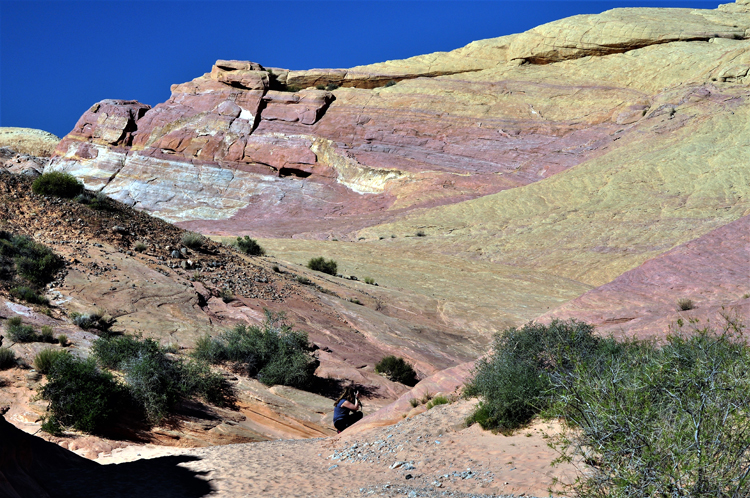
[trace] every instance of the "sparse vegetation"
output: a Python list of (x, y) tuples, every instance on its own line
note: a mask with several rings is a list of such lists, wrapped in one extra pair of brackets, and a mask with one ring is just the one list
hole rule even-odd
[(123, 386), (116, 381), (111, 373), (99, 370), (94, 359), (81, 360), (68, 354), (56, 358), (47, 374), (48, 383), (41, 388), (40, 393), (41, 398), (49, 401), (48, 415), (43, 422), (42, 429), (53, 434), (61, 431), (62, 426), (69, 426), (82, 431), (92, 433), (100, 433), (114, 417), (118, 410), (118, 405), (126, 399), (126, 392)]
[(322, 257), (317, 257), (309, 260), (307, 267), (312, 270), (336, 276), (337, 272), (337, 263), (333, 259), (327, 260)]
[(426, 406), (428, 410), (436, 406), (446, 404), (450, 404), (451, 400), (447, 397), (443, 395), (437, 395), (428, 402)]
[(296, 279), (297, 282), (303, 285), (312, 285), (312, 281), (308, 278), (304, 276), (297, 276)]
[(91, 313), (84, 314), (77, 312), (71, 312), (70, 317), (74, 324), (85, 330), (92, 329), (96, 329), (107, 333), (115, 322), (115, 319), (111, 317), (103, 311), (99, 310)]
[(398, 83), (394, 80), (389, 80), (385, 85), (385, 87), (390, 87), (395, 85)]
[(350, 298), (349, 301), (354, 304), (361, 305), (363, 305), (363, 303), (357, 298)]
[(55, 362), (61, 357), (68, 354), (66, 350), (50, 349), (41, 350), (34, 358), (33, 363), (36, 370), (43, 374), (48, 374)]
[(228, 363), (237, 371), (256, 378), (267, 385), (285, 385), (303, 388), (311, 384), (317, 363), (310, 354), (311, 347), (306, 333), (294, 330), (284, 322), (284, 316), (267, 312), (267, 317), (262, 327), (241, 325), (223, 333), (217, 338), (205, 337), (198, 341), (193, 356), (198, 359), (214, 363)]
[(691, 310), (695, 308), (693, 301), (691, 299), (683, 298), (682, 298), (677, 301), (678, 309), (680, 311), (684, 311)]
[(4, 370), (13, 367), (16, 363), (16, 359), (14, 351), (8, 348), (0, 347), (0, 370)]
[(0, 280), (12, 280), (16, 274), (35, 286), (42, 286), (51, 281), (59, 269), (64, 265), (63, 261), (48, 248), (35, 242), (28, 237), (20, 235), (14, 235), (4, 231), (0, 231)]
[(366, 284), (373, 285), (375, 284), (375, 280), (371, 277), (364, 277), (364, 281)]
[(53, 331), (52, 327), (48, 326), (42, 326), (40, 330), (39, 339), (41, 342), (52, 343), (56, 343), (57, 341), (53, 335)]
[(330, 83), (324, 88), (328, 91), (333, 91), (339, 88), (339, 85), (335, 83)]
[(142, 252), (146, 250), (148, 246), (147, 245), (147, 244), (142, 241), (139, 241), (135, 243), (134, 247), (133, 247), (136, 252)]
[(477, 409), (469, 419), (469, 423), (478, 423), (486, 429), (511, 430), (525, 425), (536, 415), (549, 407), (556, 394), (552, 387), (552, 374), (561, 375), (572, 370), (577, 362), (585, 361), (597, 355), (603, 346), (604, 340), (593, 335), (593, 327), (582, 322), (553, 320), (549, 325), (531, 323), (519, 328), (510, 328), (496, 335), (491, 355), (478, 360), (473, 377), (464, 390), (465, 395), (482, 397)]
[(413, 386), (417, 383), (416, 373), (411, 365), (409, 364), (402, 358), (391, 355), (385, 357), (375, 365), (375, 369), (376, 373), (384, 374), (387, 377), (392, 381), (401, 383), (409, 386)]
[(235, 296), (231, 289), (227, 287), (224, 287), (220, 292), (220, 296), (223, 302), (225, 303), (229, 303), (235, 300)]
[(220, 374), (212, 372), (208, 366), (194, 360), (185, 362), (167, 357), (168, 349), (162, 347), (152, 339), (141, 339), (130, 336), (100, 338), (92, 345), (92, 353), (100, 365), (107, 368), (124, 372), (124, 377), (127, 390), (142, 410), (149, 423), (158, 423), (165, 418), (176, 402), (183, 398), (197, 395), (210, 402), (220, 405), (227, 404), (233, 396), (231, 388)]
[(57, 171), (52, 171), (41, 175), (32, 183), (32, 191), (38, 195), (54, 196), (66, 198), (73, 198), (84, 192), (84, 185), (71, 174)]
[(9, 318), (6, 324), (7, 335), (13, 342), (22, 343), (34, 342), (38, 340), (38, 336), (35, 330), (32, 326), (23, 324), (20, 315)]
[(242, 252), (248, 255), (255, 256), (261, 256), (265, 255), (265, 250), (258, 244), (256, 240), (252, 239), (245, 235), (243, 239), (242, 237), (237, 237), (235, 244), (238, 249)]
[(193, 232), (185, 232), (181, 238), (181, 244), (189, 249), (198, 250), (202, 248), (205, 241), (204, 237), (200, 234)]
[(57, 338), (58, 343), (63, 347), (66, 347), (68, 344), (68, 339), (67, 335), (63, 334), (59, 334)]
[(411, 398), (410, 397), (409, 402), (412, 407), (415, 407), (419, 406), (420, 402), (420, 400), (416, 398)]
[(426, 235), (426, 233), (422, 230), (420, 230), (415, 233), (415, 235), (418, 237), (425, 237)]
[(48, 305), (50, 301), (45, 297), (40, 295), (33, 289), (27, 286), (19, 286), (11, 289), (10, 292), (12, 296), (16, 298), (24, 301), (31, 304), (35, 304)]
[(728, 319), (722, 331), (696, 325), (691, 331), (676, 330), (663, 345), (647, 342), (633, 342), (605, 350), (595, 360), (577, 364), (570, 374), (553, 377), (553, 386), (559, 394), (554, 413), (562, 415), (575, 428), (561, 443), (567, 449), (562, 458), (581, 457), (589, 464), (586, 471), (571, 488), (582, 497), (629, 496), (737, 497), (750, 495), (748, 445), (750, 441), (750, 419), (747, 415), (747, 393), (750, 388), (750, 351), (739, 324)]

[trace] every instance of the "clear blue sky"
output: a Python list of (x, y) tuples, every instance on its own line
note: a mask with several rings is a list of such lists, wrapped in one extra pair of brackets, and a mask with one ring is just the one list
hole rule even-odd
[(526, 0), (454, 1), (378, 1), (356, 0), (328, 1), (117, 1), (74, 1), (0, 0), (0, 126), (40, 127), (61, 137), (70, 131), (82, 113), (94, 103), (105, 98), (134, 99), (152, 105), (168, 99), (170, 84), (185, 82), (208, 71), (216, 59), (250, 60), (268, 66), (302, 69), (318, 67), (348, 67), (458, 48), (472, 41), (520, 32), (550, 21), (582, 13), (597, 13), (620, 6), (712, 8), (723, 2), (686, 0), (652, 1), (631, 0), (621, 1)]

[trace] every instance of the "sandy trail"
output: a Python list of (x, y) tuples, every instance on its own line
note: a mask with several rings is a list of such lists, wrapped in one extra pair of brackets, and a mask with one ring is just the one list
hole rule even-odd
[(540, 422), (511, 436), (495, 435), (476, 426), (465, 428), (462, 423), (473, 407), (474, 402), (460, 401), (450, 405), (442, 405), (392, 426), (375, 428), (349, 436), (345, 433), (336, 437), (300, 440), (286, 440), (190, 449), (138, 446), (115, 450), (109, 455), (103, 455), (97, 461), (105, 465), (171, 456), (196, 458), (178, 465), (197, 473), (211, 485), (210, 497), (318, 497), (385, 496), (548, 496), (554, 478), (571, 481), (575, 469), (569, 464), (551, 467), (550, 462), (558, 455), (547, 446), (547, 436), (560, 430), (556, 423)]

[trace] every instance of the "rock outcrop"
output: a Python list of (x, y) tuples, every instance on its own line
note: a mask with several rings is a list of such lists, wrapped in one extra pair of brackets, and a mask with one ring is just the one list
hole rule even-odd
[(50, 157), (61, 139), (46, 131), (27, 128), (7, 127), (0, 127), (0, 148), (7, 147), (22, 154), (39, 157)]

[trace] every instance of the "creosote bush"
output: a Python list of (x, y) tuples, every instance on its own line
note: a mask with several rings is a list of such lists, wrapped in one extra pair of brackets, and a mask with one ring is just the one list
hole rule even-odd
[(84, 192), (84, 185), (71, 174), (57, 171), (53, 171), (43, 174), (35, 179), (32, 185), (32, 191), (38, 195), (46, 195), (67, 198), (73, 198)]
[(40, 287), (53, 280), (56, 273), (64, 265), (63, 261), (48, 248), (35, 242), (28, 237), (20, 235), (14, 235), (8, 232), (0, 231), (0, 280), (13, 280), (14, 277), (19, 276), (34, 286)]
[(45, 297), (40, 295), (33, 289), (27, 286), (19, 286), (11, 289), (10, 292), (12, 296), (16, 298), (24, 301), (31, 304), (36, 304), (49, 305), (49, 300)]
[(38, 340), (38, 335), (32, 326), (23, 324), (20, 315), (9, 318), (6, 324), (7, 335), (13, 342), (22, 343), (34, 342)]
[(684, 298), (677, 300), (678, 310), (681, 311), (686, 311), (691, 310), (695, 308), (693, 301), (690, 299)]
[(59, 358), (68, 354), (68, 352), (64, 350), (50, 349), (46, 349), (39, 352), (34, 358), (33, 363), (36, 370), (45, 375), (49, 373), (53, 365)]
[(265, 255), (265, 250), (258, 244), (256, 240), (249, 238), (249, 236), (244, 236), (244, 238), (238, 236), (235, 242), (236, 247), (242, 252), (248, 255), (255, 256), (261, 256)]
[(168, 414), (171, 408), (181, 399), (196, 395), (216, 405), (230, 404), (234, 396), (231, 387), (220, 374), (212, 372), (208, 366), (194, 360), (186, 362), (168, 357), (168, 349), (162, 347), (152, 339), (141, 339), (130, 336), (99, 338), (92, 346), (92, 353), (101, 366), (124, 373), (125, 386), (130, 395), (142, 410), (148, 422), (155, 424), (163, 420)]
[(322, 257), (316, 257), (318, 258), (313, 258), (308, 261), (307, 267), (312, 270), (336, 276), (337, 272), (337, 263), (333, 259), (327, 260)]
[(536, 415), (549, 407), (556, 394), (552, 387), (551, 375), (572, 370), (577, 362), (584, 361), (599, 354), (603, 340), (593, 334), (593, 327), (582, 322), (553, 320), (549, 325), (531, 323), (519, 328), (510, 328), (496, 335), (491, 354), (477, 361), (474, 375), (463, 392), (467, 396), (479, 396), (481, 400), (476, 411), (469, 419), (469, 423), (479, 423), (485, 429), (511, 430), (525, 425)]
[(411, 365), (409, 364), (402, 358), (391, 355), (385, 357), (375, 365), (375, 369), (376, 373), (384, 374), (392, 381), (401, 383), (409, 386), (413, 386), (417, 383), (416, 373)]
[(302, 388), (309, 386), (315, 378), (313, 374), (318, 362), (310, 355), (311, 347), (306, 333), (294, 330), (284, 322), (284, 315), (267, 312), (263, 327), (239, 325), (215, 338), (205, 336), (197, 342), (193, 355), (197, 359), (206, 361), (214, 364), (229, 363), (235, 370), (257, 379), (267, 385), (284, 385)]
[(632, 341), (616, 349), (605, 350), (596, 360), (578, 364), (568, 374), (556, 376), (552, 383), (559, 395), (552, 413), (560, 415), (574, 428), (559, 444), (565, 449), (562, 460), (580, 456), (589, 464), (585, 472), (571, 488), (582, 497), (631, 496), (750, 497), (750, 420), (747, 407), (747, 394), (750, 390), (750, 352), (740, 324), (729, 318), (721, 331), (693, 323), (690, 331), (677, 327), (664, 344)]
[(59, 433), (62, 426), (70, 426), (78, 430), (91, 433), (100, 433), (115, 416), (121, 403), (127, 399), (126, 392), (123, 386), (115, 380), (111, 373), (99, 369), (94, 359), (81, 360), (67, 354), (56, 358), (47, 374), (48, 383), (42, 387), (40, 394), (41, 398), (49, 401), (48, 414), (42, 426), (43, 430), (53, 433)]
[(203, 247), (205, 241), (203, 236), (197, 233), (193, 232), (185, 232), (181, 238), (181, 243), (186, 247), (192, 249), (197, 250)]
[(0, 347), (0, 370), (4, 370), (13, 367), (16, 363), (16, 359), (15, 354), (12, 349)]

